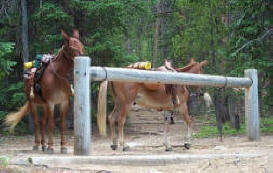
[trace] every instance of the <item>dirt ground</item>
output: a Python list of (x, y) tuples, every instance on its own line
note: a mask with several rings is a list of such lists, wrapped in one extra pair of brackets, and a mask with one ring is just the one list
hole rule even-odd
[[(125, 131), (126, 133), (126, 142), (131, 147), (129, 151), (123, 152), (120, 148), (116, 151), (112, 151), (110, 147), (111, 142), (109, 138), (103, 138), (99, 137), (96, 126), (93, 127), (93, 132), (91, 149), (92, 155), (103, 155), (107, 156), (122, 155), (158, 155), (160, 158), (160, 155), (189, 154), (247, 154), (256, 154), (259, 156), (241, 158), (237, 157), (216, 159), (203, 159), (192, 161), (182, 162), (178, 164), (166, 164), (158, 166), (145, 166), (141, 165), (137, 166), (119, 165), (105, 165), (83, 164), (77, 165), (73, 164), (69, 165), (57, 165), (53, 166), (47, 165), (32, 165), (25, 162), (19, 162), (15, 160), (26, 160), (32, 156), (49, 156), (41, 151), (32, 151), (32, 146), (34, 143), (34, 136), (30, 135), (22, 136), (0, 136), (0, 172), (90, 172), (147, 172), (151, 173), (164, 172), (231, 172), (235, 173), (240, 172), (245, 172), (262, 173), (273, 172), (273, 135), (262, 136), (260, 141), (256, 142), (248, 141), (247, 136), (225, 136), (223, 142), (219, 142), (216, 137), (199, 139), (193, 139), (191, 150), (186, 150), (183, 146), (185, 127), (181, 117), (175, 117), (176, 124), (170, 126), (170, 140), (174, 150), (170, 152), (165, 152), (162, 142), (163, 133), (162, 114), (148, 110), (143, 110), (136, 107), (131, 111)], [(66, 136), (68, 143), (68, 155), (73, 155), (73, 139), (72, 132), (68, 131)], [(54, 155), (59, 156), (60, 150), (60, 139), (57, 134), (54, 141), (55, 145)], [(194, 130), (196, 132), (201, 123), (195, 121)], [(7, 165), (2, 159), (8, 160)]]

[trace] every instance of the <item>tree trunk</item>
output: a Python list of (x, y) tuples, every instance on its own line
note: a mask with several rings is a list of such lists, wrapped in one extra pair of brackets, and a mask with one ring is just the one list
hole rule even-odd
[(28, 38), (28, 22), (27, 5), (27, 0), (21, 0), (22, 17), (22, 35), (21, 33), (22, 41), (22, 56), (23, 62), (27, 62), (29, 59), (29, 55)]
[(128, 33), (127, 31), (125, 35), (126, 39), (125, 45), (127, 52), (126, 56), (127, 55), (128, 56), (132, 54), (132, 47), (131, 43), (132, 45), (129, 34)]
[(235, 128), (235, 115), (238, 114), (236, 107), (235, 109), (236, 105), (236, 101), (237, 102), (235, 97), (233, 93), (231, 92), (229, 93), (230, 95), (228, 99), (228, 110), (230, 118), (231, 126), (233, 128)]
[(138, 24), (137, 28), (138, 27), (137, 31), (136, 35), (137, 33), (137, 43), (136, 41), (137, 47), (137, 55), (139, 59), (139, 61), (142, 61), (143, 57), (142, 59), (142, 44), (141, 46), (142, 42), (142, 41), (143, 25), (142, 27), (143, 18), (142, 20), (141, 16), (138, 20)]
[(264, 117), (263, 110), (263, 102), (262, 97), (263, 99), (262, 94), (262, 88), (265, 84), (263, 78), (264, 80), (264, 74), (261, 72), (259, 76), (259, 80), (260, 79), (258, 83), (258, 97), (259, 111), (260, 117)]
[(167, 55), (168, 57), (167, 53), (167, 49), (169, 48), (169, 45), (167, 43), (167, 18), (166, 16), (169, 11), (170, 11), (170, 7), (168, 1), (162, 1), (162, 5), (160, 7), (161, 16), (160, 21), (160, 32), (161, 38), (160, 36), (161, 44), (161, 54), (163, 58), (168, 58)]
[[(155, 67), (156, 67), (158, 52), (158, 47), (159, 31), (159, 25), (160, 21), (159, 16), (156, 17), (155, 28), (154, 44), (153, 53), (153, 57), (152, 66)], [(157, 14), (161, 11), (159, 9), (160, 3), (160, 1), (159, 1), (156, 6), (156, 12)]]
[[(23, 62), (25, 62), (29, 61), (29, 50), (28, 43), (29, 45), (28, 38), (28, 22), (27, 5), (27, 0), (21, 0), (21, 7), (22, 25), (22, 31), (21, 35), (22, 45), (22, 58)], [(32, 117), (33, 116), (27, 116), (28, 118), (28, 130), (33, 133), (34, 131), (34, 123)]]

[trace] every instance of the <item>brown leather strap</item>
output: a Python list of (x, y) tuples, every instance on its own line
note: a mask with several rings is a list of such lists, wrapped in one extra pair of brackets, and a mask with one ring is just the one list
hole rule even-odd
[(34, 84), (34, 78), (35, 72), (30, 72), (30, 76), (29, 81), (31, 86), (35, 85)]

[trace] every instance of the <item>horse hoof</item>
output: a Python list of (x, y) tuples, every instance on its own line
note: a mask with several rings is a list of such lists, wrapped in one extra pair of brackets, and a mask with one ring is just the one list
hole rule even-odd
[(191, 145), (192, 144), (186, 143), (185, 142), (184, 146), (186, 149), (190, 149)]
[(170, 124), (175, 124), (174, 120), (171, 116)]
[(32, 148), (33, 151), (38, 151), (39, 150), (39, 146), (33, 146), (33, 150)]
[(129, 146), (124, 146), (123, 149), (123, 151), (129, 151)]
[(118, 147), (118, 145), (114, 144), (110, 146), (112, 150), (116, 150)]
[(61, 150), (61, 154), (67, 154), (68, 151), (66, 147), (62, 147)]
[(167, 152), (169, 152), (173, 150), (172, 147), (166, 147), (165, 150)]
[(46, 146), (42, 146), (42, 150), (44, 153), (47, 149)]
[(49, 146), (46, 151), (47, 154), (53, 154), (54, 153), (54, 149), (53, 148), (49, 148)]

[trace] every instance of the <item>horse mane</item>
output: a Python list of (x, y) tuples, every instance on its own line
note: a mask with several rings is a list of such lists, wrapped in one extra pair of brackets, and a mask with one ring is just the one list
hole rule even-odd
[(65, 46), (63, 45), (59, 50), (56, 56), (54, 56), (54, 59), (53, 57), (52, 62), (57, 61), (59, 60), (64, 50)]
[(65, 54), (65, 50), (66, 46), (64, 44), (59, 50), (56, 56), (54, 56), (51, 62), (56, 62), (61, 61), (62, 57), (65, 57), (62, 59), (65, 59), (67, 61), (72, 61), (72, 62), (74, 61), (70, 58), (68, 57), (70, 56), (68, 53), (68, 56), (66, 52)]
[(177, 72), (185, 72), (192, 68), (193, 67), (198, 64), (198, 63), (194, 61), (192, 62), (191, 60), (191, 63), (184, 67), (175, 69)]

